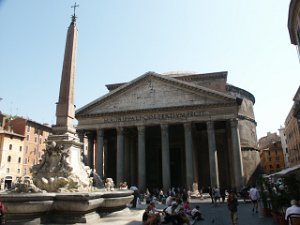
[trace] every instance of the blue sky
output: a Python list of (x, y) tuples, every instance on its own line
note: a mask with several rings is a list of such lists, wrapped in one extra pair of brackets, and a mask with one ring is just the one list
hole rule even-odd
[[(282, 125), (293, 103), (292, 99), (299, 85), (300, 67), (296, 49), (290, 42), (287, 26), (289, 0), (276, 1), (272, 0), (230, 0), (226, 1), (218, 0), (110, 0), (102, 1), (92, 0), (86, 1), (78, 0), (77, 16), (78, 36), (77, 70), (75, 98), (77, 109), (108, 92), (104, 85), (129, 81), (151, 70), (160, 73), (179, 70), (206, 73), (222, 71), (228, 71), (228, 83), (244, 89), (252, 93), (256, 99), (254, 107), (257, 124), (258, 139), (269, 131), (274, 132)], [(25, 1), (9, 0), (0, 0), (0, 98), (0, 110), (4, 113), (23, 116), (41, 123), (55, 124), (55, 108), (58, 97), (66, 35), (74, 1), (29, 0)]]

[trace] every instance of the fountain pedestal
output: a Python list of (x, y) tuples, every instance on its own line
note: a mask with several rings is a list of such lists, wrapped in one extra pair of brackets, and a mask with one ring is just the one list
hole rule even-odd
[(36, 193), (14, 194), (1, 194), (0, 197), (6, 208), (5, 218), (8, 224), (24, 224), (28, 225), (45, 224), (92, 224), (99, 223), (102, 215), (108, 213), (119, 210), (124, 209), (127, 204), (131, 202), (133, 198), (132, 191), (126, 189), (126, 191), (79, 193)]

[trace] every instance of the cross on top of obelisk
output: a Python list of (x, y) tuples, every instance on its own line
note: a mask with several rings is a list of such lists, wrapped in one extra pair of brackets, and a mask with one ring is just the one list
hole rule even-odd
[(72, 7), (71, 5), (71, 8), (74, 8), (74, 14), (72, 16), (72, 21), (75, 22), (76, 20), (76, 16), (75, 12), (77, 7), (79, 7), (78, 3), (77, 5), (76, 3), (75, 1), (75, 3)]

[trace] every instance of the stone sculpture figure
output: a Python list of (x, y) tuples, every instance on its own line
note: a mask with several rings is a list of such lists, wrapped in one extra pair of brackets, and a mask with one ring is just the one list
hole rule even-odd
[(112, 178), (106, 178), (105, 187), (107, 191), (110, 191), (114, 190), (114, 182)]
[[(73, 173), (73, 169), (70, 165), (69, 161), (70, 155), (70, 149), (66, 148), (62, 145), (58, 145), (53, 141), (46, 144), (46, 149), (44, 150), (44, 154), (40, 163), (32, 167), (32, 179), (34, 184), (39, 188), (48, 192), (73, 192), (89, 190), (88, 189), (90, 185), (89, 177), (90, 169), (89, 167), (85, 167), (86, 176), (82, 177), (79, 177), (78, 174)], [(84, 167), (83, 164), (78, 166)]]
[(32, 180), (28, 179), (22, 179), (20, 177), (15, 185), (15, 187), (12, 191), (12, 192), (21, 193), (38, 193), (42, 192), (42, 190), (38, 188), (33, 184)]
[(193, 190), (191, 194), (191, 195), (196, 197), (200, 196), (200, 193), (198, 188), (198, 184), (199, 183), (195, 182), (193, 184)]

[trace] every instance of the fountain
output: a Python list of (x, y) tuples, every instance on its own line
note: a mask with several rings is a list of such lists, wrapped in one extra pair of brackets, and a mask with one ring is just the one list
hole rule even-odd
[(129, 190), (120, 190), (116, 191), (111, 188), (113, 181), (109, 179), (110, 184), (107, 184), (110, 188), (99, 190), (92, 189), (92, 181), (90, 177), (92, 170), (90, 167), (84, 165), (82, 161), (82, 149), (83, 145), (77, 136), (73, 123), (75, 117), (74, 94), (75, 66), (77, 38), (77, 34), (75, 10), (77, 6), (75, 2), (72, 21), (68, 29), (59, 98), (56, 110), (56, 124), (53, 128), (53, 134), (48, 137), (45, 150), (40, 163), (32, 167), (32, 180), (21, 180), (16, 184), (16, 188), (9, 192), (0, 193), (0, 199), (4, 204), (6, 209), (5, 218), (8, 224), (94, 224), (101, 221), (100, 217), (104, 214), (126, 208), (127, 204), (131, 202), (133, 198), (133, 191)]

